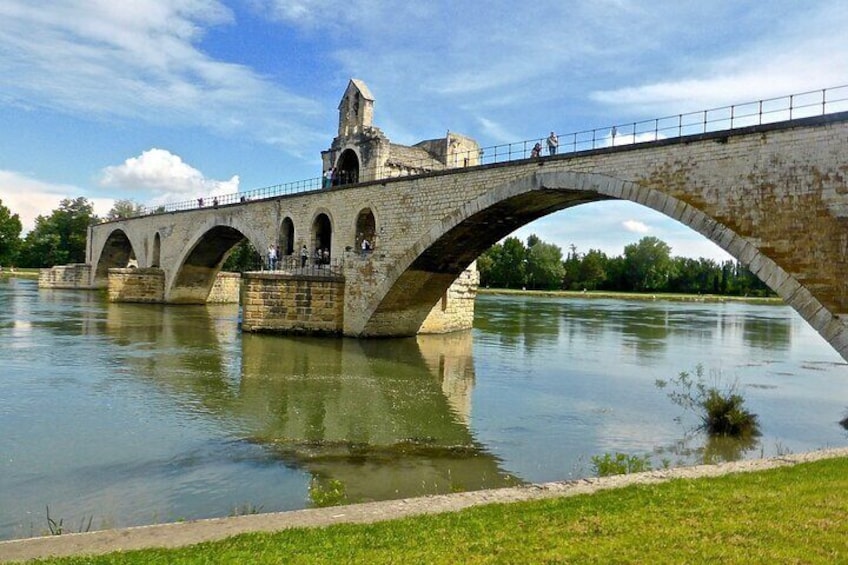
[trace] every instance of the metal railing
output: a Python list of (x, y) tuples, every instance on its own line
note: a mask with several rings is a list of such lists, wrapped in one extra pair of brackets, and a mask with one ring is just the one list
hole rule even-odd
[[(779, 122), (805, 117), (817, 116), (848, 110), (848, 85), (843, 85), (739, 104), (639, 121), (621, 123), (609, 126), (559, 135), (558, 156), (590, 150), (628, 145)], [(387, 167), (378, 171), (377, 180), (472, 166), (509, 162), (534, 157), (534, 147), (537, 143), (541, 148), (540, 158), (550, 157), (545, 137), (484, 147), (474, 151), (450, 155), (455, 165), (446, 165), (440, 169), (433, 168), (433, 160), (429, 159), (405, 164), (403, 170), (396, 167)], [(259, 188), (243, 192), (207, 197), (142, 209), (140, 215), (213, 207), (260, 199), (318, 190), (322, 189), (322, 177), (308, 179)]]
[(325, 277), (337, 277), (342, 275), (344, 263), (344, 259), (334, 259), (327, 257), (321, 257), (309, 256), (305, 260), (296, 254), (285, 256), (270, 264), (266, 261), (260, 270), (266, 272), (285, 274), (291, 275)]

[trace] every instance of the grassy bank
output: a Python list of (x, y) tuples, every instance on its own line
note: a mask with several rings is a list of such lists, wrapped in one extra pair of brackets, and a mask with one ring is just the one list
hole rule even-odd
[(41, 269), (22, 269), (16, 268), (13, 273), (10, 268), (4, 267), (0, 275), (0, 279), (17, 278), (38, 279), (39, 271)]
[(842, 457), (764, 471), (696, 479), (679, 479), (660, 484), (632, 486), (585, 495), (540, 501), (481, 506), (454, 513), (404, 519), (368, 525), (341, 525), (312, 529), (294, 529), (271, 534), (249, 534), (175, 550), (145, 550), (94, 557), (49, 560), (42, 563), (367, 563), (532, 563), (551, 562), (582, 563), (835, 563), (848, 561), (848, 459)]
[(668, 293), (647, 293), (600, 291), (563, 291), (523, 290), (487, 288), (479, 287), (478, 294), (503, 295), (516, 295), (554, 297), (595, 299), (602, 298), (633, 300), (661, 300), (695, 302), (738, 302), (768, 304), (783, 304), (783, 300), (778, 297), (744, 297), (707, 294), (703, 295)]

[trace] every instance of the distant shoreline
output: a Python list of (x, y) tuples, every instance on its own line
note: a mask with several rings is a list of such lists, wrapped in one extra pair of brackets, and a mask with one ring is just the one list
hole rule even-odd
[(785, 303), (780, 297), (753, 297), (706, 294), (656, 293), (647, 293), (604, 291), (569, 291), (561, 290), (555, 291), (533, 290), (500, 289), (479, 287), (477, 293), (487, 295), (556, 297), (561, 298), (597, 299), (644, 300), (659, 300), (689, 302), (707, 302), (711, 303), (732, 302), (779, 305)]

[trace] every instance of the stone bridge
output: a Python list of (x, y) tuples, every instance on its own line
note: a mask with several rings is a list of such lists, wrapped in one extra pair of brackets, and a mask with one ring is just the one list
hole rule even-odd
[[(238, 243), (247, 238), (258, 251), (279, 243), (297, 261), (300, 248), (328, 247), (333, 263), (322, 275), (292, 271), (245, 274), (245, 329), (251, 330), (248, 312), (252, 298), (269, 311), (280, 307), (260, 302), (276, 287), (295, 284), (297, 291), (287, 300), (316, 302), (318, 284), (336, 285), (329, 299), (335, 309), (332, 332), (352, 336), (404, 336), (417, 334), (433, 311), (444, 310), (450, 287), (483, 251), (520, 227), (550, 213), (591, 202), (615, 199), (633, 201), (671, 217), (710, 239), (750, 269), (819, 332), (844, 358), (848, 359), (846, 271), (848, 266), (848, 112), (724, 131), (553, 156), (466, 167), (328, 188), (248, 202), (157, 214), (100, 224), (90, 228), (87, 257), (91, 286), (106, 286), (111, 268), (122, 267), (134, 255), (141, 274), (151, 268), (162, 273), (163, 303), (205, 303), (223, 262)], [(361, 238), (371, 237), (372, 252), (360, 253)]]

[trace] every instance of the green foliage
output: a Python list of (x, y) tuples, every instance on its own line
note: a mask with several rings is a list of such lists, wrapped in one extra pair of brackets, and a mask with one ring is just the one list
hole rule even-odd
[(347, 500), (346, 490), (343, 483), (337, 479), (321, 480), (313, 478), (309, 488), (309, 496), (312, 503), (315, 507), (323, 507), (342, 505)]
[(110, 221), (139, 216), (145, 213), (145, 208), (142, 204), (129, 200), (125, 199), (115, 201), (114, 205), (107, 214), (106, 219)]
[(703, 366), (698, 364), (693, 375), (684, 371), (668, 381), (656, 380), (656, 386), (663, 389), (671, 384), (674, 388), (667, 393), (672, 402), (689, 411), (696, 412), (701, 420), (699, 428), (712, 437), (719, 436), (742, 438), (751, 438), (759, 435), (759, 425), (757, 416), (744, 408), (744, 399), (738, 391), (738, 384), (735, 382), (728, 386), (722, 386), (717, 376), (713, 385), (709, 385), (705, 382)]
[(692, 294), (719, 294), (756, 297), (774, 295), (765, 285), (738, 262), (728, 261), (720, 264), (713, 260), (670, 256), (671, 248), (656, 237), (646, 237), (626, 247), (624, 256), (609, 257), (600, 250), (590, 249), (586, 254), (580, 254), (575, 246), (571, 246), (568, 255), (563, 260), (561, 248), (545, 242), (535, 235), (530, 235), (526, 247), (517, 238), (511, 237), (487, 250), (477, 260), (482, 286), (511, 289), (525, 288), (551, 290), (555, 289), (630, 292), (670, 292)]
[(632, 455), (617, 452), (614, 454), (607, 453), (602, 456), (592, 456), (591, 459), (593, 466), (594, 473), (600, 477), (634, 473), (652, 470), (649, 455), (642, 456)]
[[(558, 246), (542, 242), (536, 236), (531, 236), (528, 240), (528, 245), (526, 257), (527, 288), (547, 290), (555, 290), (560, 288), (565, 271), (562, 260), (562, 251)], [(536, 239), (531, 245), (531, 237)]]
[(665, 289), (673, 271), (671, 256), (671, 248), (664, 242), (655, 237), (650, 236), (643, 238), (634, 244), (627, 245), (624, 250), (625, 270), (627, 281), (632, 289), (638, 291), (660, 291)]
[(58, 209), (54, 210), (49, 217), (37, 216), (35, 228), (27, 234), (20, 252), (20, 265), (26, 267), (48, 267), (61, 264), (84, 263), (88, 228), (99, 221), (93, 210), (93, 204), (81, 196), (75, 200), (67, 199), (62, 200)]
[(0, 265), (5, 266), (13, 264), (17, 261), (17, 256), (20, 245), (20, 234), (22, 230), (22, 225), (18, 214), (12, 214), (10, 210), (2, 204), (2, 200), (0, 200)]
[(262, 266), (262, 257), (250, 242), (246, 239), (238, 244), (223, 264), (222, 270), (230, 272), (236, 272), (243, 273), (247, 271), (260, 270)]

